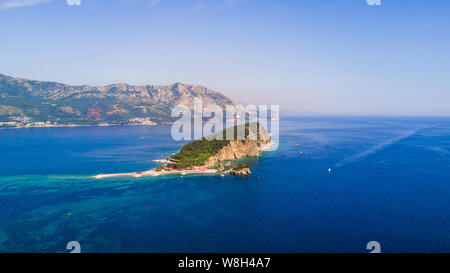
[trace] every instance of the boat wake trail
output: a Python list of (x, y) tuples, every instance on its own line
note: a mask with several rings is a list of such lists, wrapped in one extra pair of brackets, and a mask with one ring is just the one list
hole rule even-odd
[(420, 131), (427, 128), (431, 128), (429, 127), (422, 127), (424, 128), (420, 128), (413, 130), (409, 131), (395, 138), (393, 138), (377, 145), (371, 148), (360, 153), (355, 154), (340, 161), (336, 163), (334, 168), (337, 168), (345, 166), (359, 161), (370, 155), (374, 154), (400, 141), (408, 138), (416, 134)]

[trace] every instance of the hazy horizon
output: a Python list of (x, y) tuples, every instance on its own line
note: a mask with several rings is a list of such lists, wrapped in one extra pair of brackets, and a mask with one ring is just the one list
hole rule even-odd
[(450, 3), (444, 0), (428, 1), (415, 0), (407, 1), (382, 0), (382, 6), (368, 6), (365, 0), (345, 1), (186, 0), (133, 0), (99, 1), (91, 0), (73, 1), (68, 5), (66, 0), (0, 0), (0, 23), (4, 26), (0, 51), (0, 73), (14, 77), (76, 85), (106, 85), (120, 83), (135, 85), (167, 85), (177, 82), (204, 86), (222, 93), (238, 103), (249, 104), (279, 104), (282, 112), (288, 112), (344, 115), (383, 115), (446, 116), (450, 115), (450, 24)]

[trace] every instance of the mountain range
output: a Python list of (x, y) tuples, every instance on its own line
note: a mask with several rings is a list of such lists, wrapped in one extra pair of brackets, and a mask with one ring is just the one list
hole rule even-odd
[(222, 107), (229, 104), (236, 105), (231, 99), (218, 92), (205, 87), (180, 83), (176, 83), (169, 85), (131, 85), (123, 83), (104, 86), (96, 86), (82, 85), (78, 86), (52, 82), (16, 78), (0, 74), (0, 126), (19, 127), (27, 126), (66, 125), (91, 125), (114, 124), (152, 124), (173, 122), (176, 118), (171, 118), (171, 108), (178, 104), (188, 105), (192, 110), (194, 97), (202, 97), (203, 105), (216, 104)]

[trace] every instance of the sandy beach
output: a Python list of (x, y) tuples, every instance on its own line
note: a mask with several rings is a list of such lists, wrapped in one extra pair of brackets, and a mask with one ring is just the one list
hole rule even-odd
[(100, 179), (106, 178), (123, 177), (133, 177), (137, 178), (145, 176), (157, 176), (175, 174), (183, 175), (192, 174), (217, 174), (219, 170), (213, 169), (208, 169), (204, 167), (197, 167), (191, 170), (177, 170), (165, 171), (167, 170), (156, 171), (153, 169), (148, 171), (140, 172), (125, 173), (107, 174), (101, 174), (94, 176), (93, 177), (93, 178)]

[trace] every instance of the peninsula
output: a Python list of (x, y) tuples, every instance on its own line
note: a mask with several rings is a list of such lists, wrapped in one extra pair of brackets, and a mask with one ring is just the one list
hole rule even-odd
[[(237, 175), (239, 176), (251, 174), (250, 168), (246, 164), (238, 163), (236, 160), (247, 157), (258, 157), (262, 152), (270, 150), (272, 146), (271, 137), (265, 129), (260, 123), (249, 123), (228, 128), (215, 134), (201, 139), (195, 140), (187, 144), (177, 153), (164, 160), (159, 160), (159, 162), (164, 162), (164, 164), (147, 171), (141, 172), (110, 174), (100, 174), (93, 177), (99, 179), (105, 178), (131, 176), (131, 177), (156, 176), (171, 174), (187, 175), (188, 174), (208, 174)], [(239, 138), (240, 133), (244, 134)]]

